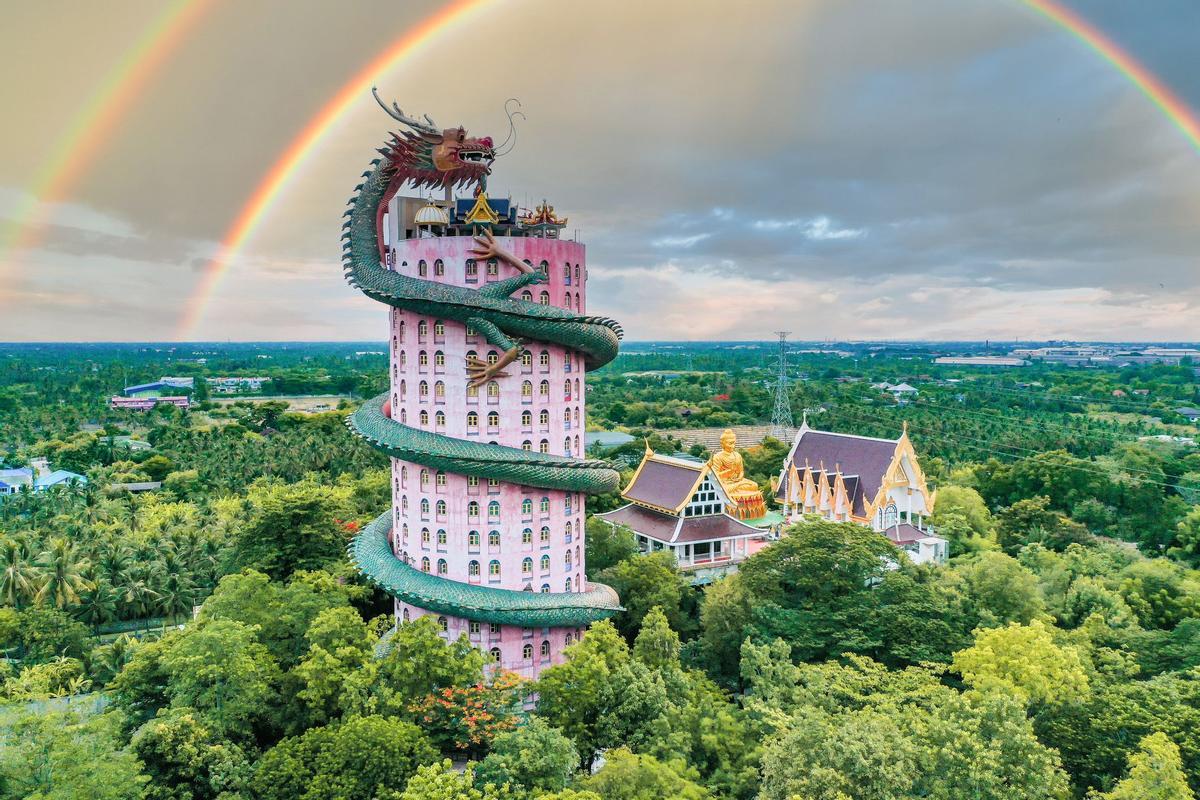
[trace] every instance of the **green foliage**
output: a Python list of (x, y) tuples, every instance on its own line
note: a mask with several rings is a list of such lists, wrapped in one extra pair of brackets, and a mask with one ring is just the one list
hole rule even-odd
[(1111, 791), (1089, 795), (1094, 800), (1194, 800), (1195, 796), (1189, 787), (1181, 763), (1179, 748), (1164, 733), (1155, 733), (1142, 738), (1137, 751), (1131, 754), (1128, 759), (1129, 769), (1128, 776), (1121, 780)]
[(655, 606), (645, 616), (634, 642), (633, 653), (634, 657), (649, 667), (660, 670), (670, 667), (678, 667), (679, 660), (680, 642), (678, 635), (672, 630), (666, 616), (660, 607)]
[(677, 570), (673, 553), (663, 550), (647, 554), (630, 557), (599, 573), (597, 580), (610, 586), (617, 591), (626, 610), (617, 615), (615, 622), (622, 634), (631, 639), (642, 625), (642, 620), (651, 609), (657, 607), (665, 614), (672, 627), (678, 630), (687, 630), (689, 622), (685, 616), (684, 602), (690, 592), (690, 582)]
[(233, 542), (235, 565), (242, 567), (252, 567), (276, 579), (285, 579), (297, 570), (317, 569), (343, 558), (347, 538), (344, 530), (335, 521), (340, 514), (340, 501), (330, 489), (314, 483), (268, 484), (259, 487), (248, 496), (252, 511), (251, 519), (238, 532)]
[(969, 684), (981, 689), (1018, 692), (1028, 700), (1039, 703), (1060, 703), (1080, 699), (1088, 692), (1089, 681), (1078, 649), (1070, 645), (1059, 646), (1055, 643), (1049, 629), (1038, 619), (1028, 625), (1010, 624), (1006, 627), (978, 631), (973, 646), (955, 654), (952, 668)]
[(19, 637), (16, 642), (18, 653), (26, 663), (40, 663), (60, 656), (81, 659), (89, 650), (90, 633), (86, 627), (62, 611), (52, 608), (29, 608), (18, 613)]
[(1195, 578), (1195, 573), (1164, 560), (1156, 559), (1134, 563), (1122, 572), (1119, 590), (1122, 597), (1137, 616), (1142, 627), (1170, 629), (1184, 619), (1200, 616), (1200, 579)]
[(963, 579), (963, 590), (969, 599), (980, 624), (986, 627), (995, 627), (1012, 622), (1028, 624), (1044, 612), (1044, 603), (1036, 575), (1013, 558), (1002, 553), (990, 551), (954, 560), (953, 571)]
[(134, 755), (120, 747), (111, 719), (103, 716), (90, 717), (74, 712), (26, 712), (6, 711), (0, 721), (0, 726), (5, 732), (5, 746), (0, 749), (0, 800), (23, 800), (27, 798), (42, 800), (141, 800), (147, 782)]
[(632, 530), (623, 525), (612, 525), (596, 517), (589, 517), (586, 524), (585, 559), (588, 576), (590, 577), (626, 559), (633, 557), (638, 552), (635, 536)]
[(653, 723), (663, 711), (667, 702), (666, 690), (660, 675), (630, 657), (628, 646), (610, 622), (604, 621), (592, 626), (580, 642), (567, 648), (567, 661), (544, 670), (537, 683), (537, 713), (572, 740), (585, 767), (591, 764), (598, 750), (624, 745), (639, 749), (651, 740)]
[(147, 789), (147, 800), (216, 800), (226, 793), (228, 797), (247, 788), (251, 772), (250, 760), (243, 748), (224, 739), (220, 733), (189, 708), (164, 709), (164, 711), (137, 730), (131, 741), (131, 749), (141, 763), (143, 771), (150, 779)]
[(308, 724), (323, 724), (341, 715), (346, 683), (352, 674), (366, 665), (372, 654), (372, 641), (365, 623), (354, 609), (342, 605), (322, 611), (313, 621), (305, 635), (310, 650), (295, 668), (292, 675), (303, 684), (296, 694), (305, 709)]
[(677, 798), (681, 800), (705, 800), (711, 796), (705, 788), (690, 780), (681, 772), (687, 769), (682, 763), (670, 764), (664, 763), (651, 756), (636, 754), (623, 747), (605, 753), (605, 764), (603, 768), (583, 781), (581, 785), (586, 789), (595, 792), (606, 800), (659, 800), (663, 798)]
[[(393, 800), (511, 800), (514, 796), (507, 786), (490, 783), (477, 778), (472, 764), (462, 771), (455, 770), (449, 760), (419, 767), (402, 792), (385, 793), (383, 797)], [(549, 795), (540, 795), (544, 799)]]
[(508, 785), (515, 793), (541, 797), (543, 793), (563, 791), (571, 781), (580, 762), (580, 756), (570, 739), (535, 715), (514, 730), (499, 734), (492, 743), (490, 751), (476, 769), (476, 786), (482, 789), (489, 784), (496, 786)]
[(405, 721), (375, 716), (351, 718), (338, 725), (314, 728), (299, 736), (285, 739), (264, 754), (258, 764), (251, 784), (258, 800), (359, 800), (401, 790), (421, 765), (433, 763), (438, 754), (418, 727)]
[(997, 516), (997, 536), (1000, 546), (1009, 554), (1015, 553), (1021, 546), (1032, 543), (1040, 543), (1053, 550), (1060, 551), (1073, 543), (1090, 544), (1092, 538), (1085, 527), (1049, 507), (1052, 500), (1046, 496), (1035, 496), (1019, 500), (999, 512)]
[(410, 718), (412, 704), (444, 688), (474, 686), (482, 681), (485, 656), (463, 638), (450, 642), (443, 640), (434, 617), (424, 616), (411, 622), (399, 625), (389, 641), (386, 655), (379, 659), (372, 659), (361, 669), (352, 674), (345, 684), (344, 707), (357, 714), (378, 714), (391, 717)]

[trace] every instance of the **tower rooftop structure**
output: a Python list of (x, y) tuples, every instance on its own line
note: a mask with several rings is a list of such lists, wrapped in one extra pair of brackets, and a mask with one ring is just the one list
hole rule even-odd
[[(490, 137), (470, 138), (462, 128), (443, 129), (405, 115), (395, 105), (385, 110), (408, 129), (392, 137), (352, 198), (344, 235), (346, 276), (353, 286), (390, 307), (390, 390), (368, 402), (347, 421), (352, 430), (392, 458), (392, 508), (361, 531), (348, 548), (357, 568), (394, 596), (397, 624), (434, 614), (447, 639), (463, 637), (490, 654), (498, 666), (531, 678), (560, 659), (563, 648), (582, 635), (584, 626), (621, 610), (615, 591), (586, 581), (584, 565), (584, 495), (617, 489), (620, 475), (605, 461), (583, 459), (584, 373), (615, 358), (622, 329), (614, 321), (585, 313), (586, 274), (584, 245), (541, 235), (537, 224), (525, 226), (511, 200), (488, 198), (485, 185), (495, 153)], [(471, 188), (471, 196), (434, 203), (400, 195), (401, 188), (454, 187)]]

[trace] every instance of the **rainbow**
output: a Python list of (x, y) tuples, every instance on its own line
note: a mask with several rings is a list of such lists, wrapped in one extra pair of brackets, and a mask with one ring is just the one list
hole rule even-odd
[[(50, 157), (41, 165), (14, 220), (0, 235), (0, 271), (7, 271), (13, 254), (34, 246), (50, 205), (62, 201), (94, 161), (131, 107), (158, 72), (163, 62), (181, 43), (211, 5), (210, 0), (173, 0), (155, 17), (107, 74), (54, 144)], [(6, 280), (0, 280), (0, 293), (10, 283)]]
[(1112, 65), (1144, 94), (1185, 136), (1196, 150), (1200, 153), (1200, 120), (1192, 109), (1166, 86), (1152, 73), (1101, 31), (1077, 13), (1054, 0), (1022, 0), (1025, 4), (1056, 24), (1066, 29)]
[(223, 276), (228, 272), (233, 258), (257, 229), (291, 178), (299, 170), (333, 126), (355, 103), (363, 101), (377, 78), (412, 55), (448, 27), (465, 19), (470, 12), (484, 6), (488, 0), (458, 0), (422, 21), (418, 26), (408, 31), (352, 77), (291, 142), (259, 184), (222, 239), (218, 253), (209, 263), (186, 307), (177, 330), (176, 340), (188, 340), (200, 322)]

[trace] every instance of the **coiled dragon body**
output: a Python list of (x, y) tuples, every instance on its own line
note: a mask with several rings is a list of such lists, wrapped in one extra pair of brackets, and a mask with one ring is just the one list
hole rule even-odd
[[(622, 329), (615, 321), (509, 297), (515, 290), (545, 281), (545, 275), (520, 262), (490, 238), (476, 240), (480, 258), (498, 257), (522, 273), (479, 290), (406, 276), (382, 267), (382, 219), (390, 199), (404, 185), (436, 187), (480, 183), (486, 179), (494, 153), (490, 138), (470, 139), (462, 128), (442, 130), (404, 115), (398, 107), (389, 108), (380, 101), (391, 116), (413, 129), (394, 136), (368, 170), (350, 201), (343, 227), (343, 265), (348, 282), (373, 299), (402, 310), (465, 324), (506, 353), (496, 364), (468, 363), (466, 379), (476, 386), (506, 374), (500, 371), (519, 356), (522, 341), (531, 340), (572, 348), (582, 354), (586, 370), (603, 366), (616, 356)], [(349, 548), (357, 567), (396, 596), (421, 607), (480, 620), (525, 625), (580, 625), (608, 616), (620, 609), (615, 593), (598, 585), (579, 593), (541, 594), (462, 584), (423, 573), (395, 558), (386, 542), (392, 516), (385, 514), (361, 532)], [(611, 491), (618, 487), (619, 475), (607, 462), (530, 452), (517, 448), (462, 440), (406, 426), (392, 419), (386, 393), (369, 401), (347, 420), (352, 430), (392, 457), (450, 472), (543, 488), (594, 493)], [(469, 589), (469, 602), (461, 595)]]

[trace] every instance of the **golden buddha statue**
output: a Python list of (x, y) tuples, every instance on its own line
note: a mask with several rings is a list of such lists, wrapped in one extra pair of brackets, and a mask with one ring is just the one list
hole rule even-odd
[(730, 429), (725, 429), (720, 438), (721, 450), (710, 458), (708, 464), (717, 477), (725, 491), (736, 505), (736, 516), (741, 519), (751, 519), (765, 516), (765, 507), (760, 488), (756, 482), (745, 477), (743, 457), (736, 451), (736, 434)]

